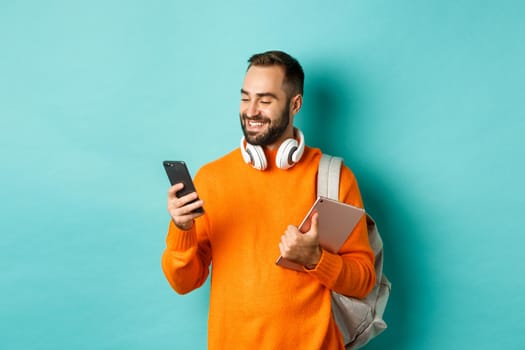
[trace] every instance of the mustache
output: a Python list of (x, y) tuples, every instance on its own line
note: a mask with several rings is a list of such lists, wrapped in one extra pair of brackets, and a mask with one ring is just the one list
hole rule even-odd
[(241, 118), (246, 122), (246, 121), (263, 122), (268, 122), (272, 121), (270, 119), (259, 115), (257, 116), (249, 117), (245, 114), (241, 114)]

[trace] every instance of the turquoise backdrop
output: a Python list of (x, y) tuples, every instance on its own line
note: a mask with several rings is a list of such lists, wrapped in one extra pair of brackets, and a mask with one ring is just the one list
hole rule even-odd
[(525, 146), (525, 1), (452, 1), (345, 1), (131, 1), (1, 0), (0, 5), (0, 217), (0, 349), (205, 349), (208, 286), (183, 297), (172, 292), (159, 267), (169, 218), (165, 208), (168, 183), (160, 162), (165, 159), (186, 159), (192, 171), (236, 147), (241, 135), (238, 119), (239, 91), (249, 55), (269, 49), (284, 49), (298, 58), (305, 68), (306, 82), (303, 111), (296, 118), (309, 144), (343, 157), (358, 177), (366, 206), (377, 221), (385, 241), (385, 270), (393, 284), (391, 300), (385, 316), (390, 328), (367, 349), (521, 349), (525, 348), (523, 278)]

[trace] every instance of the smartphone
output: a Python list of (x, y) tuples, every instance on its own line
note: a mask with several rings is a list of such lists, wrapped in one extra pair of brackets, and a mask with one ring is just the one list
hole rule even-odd
[[(176, 197), (181, 197), (188, 194), (196, 191), (193, 181), (187, 166), (184, 161), (163, 161), (163, 165), (172, 186), (178, 183), (183, 183), (184, 187), (180, 191), (176, 192)], [(195, 213), (203, 213), (204, 209), (201, 207), (192, 211)], [(198, 199), (192, 202), (192, 203), (198, 200)]]

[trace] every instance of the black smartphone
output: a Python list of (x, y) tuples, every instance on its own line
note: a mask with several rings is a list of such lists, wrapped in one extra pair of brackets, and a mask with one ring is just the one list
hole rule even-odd
[[(196, 191), (193, 181), (187, 166), (184, 161), (163, 161), (163, 165), (172, 186), (178, 183), (183, 183), (184, 187), (180, 191), (176, 192), (176, 196), (180, 197), (185, 195)], [(204, 211), (202, 207), (193, 210), (194, 213), (203, 213)]]

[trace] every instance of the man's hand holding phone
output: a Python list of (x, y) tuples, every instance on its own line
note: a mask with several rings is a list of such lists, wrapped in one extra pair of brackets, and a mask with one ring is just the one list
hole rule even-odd
[(193, 220), (198, 217), (203, 215), (204, 211), (203, 206), (203, 201), (199, 199), (189, 171), (185, 162), (181, 161), (164, 161), (163, 165), (172, 186), (168, 192), (168, 210), (175, 225), (182, 230), (189, 230), (193, 225)]
[(182, 230), (188, 230), (192, 228), (194, 219), (203, 215), (202, 206), (203, 208), (203, 201), (199, 199), (195, 191), (177, 198), (177, 193), (184, 188), (184, 183), (177, 183), (168, 190), (168, 211), (175, 225)]

